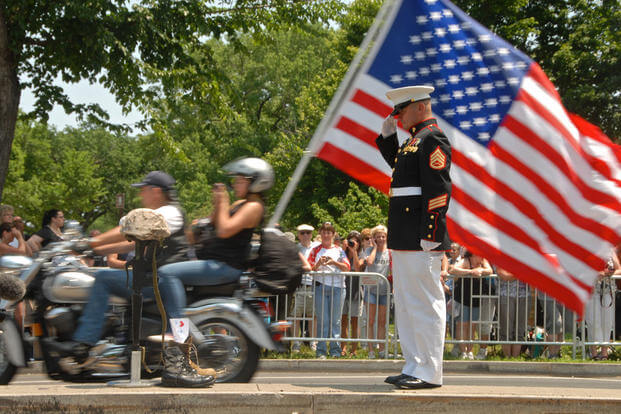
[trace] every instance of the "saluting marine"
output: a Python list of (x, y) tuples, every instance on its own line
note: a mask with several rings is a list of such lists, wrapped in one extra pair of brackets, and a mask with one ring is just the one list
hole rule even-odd
[[(387, 377), (386, 381), (401, 388), (412, 389), (439, 387), (442, 383), (442, 366), (445, 324), (445, 300), (440, 278), (442, 252), (451, 248), (446, 228), (446, 215), (451, 194), (451, 181), (449, 173), (451, 158), (451, 150), (449, 141), (432, 116), (430, 95), (435, 88), (427, 86), (411, 86), (388, 91), (386, 95), (394, 104), (394, 109), (384, 122), (381, 135), (375, 141), (382, 155), (393, 170), (391, 182), (388, 221), (388, 247), (393, 250), (393, 271), (397, 326), (406, 363), (400, 375)], [(410, 131), (411, 136), (399, 146), (396, 130), (398, 116), (404, 128)]]

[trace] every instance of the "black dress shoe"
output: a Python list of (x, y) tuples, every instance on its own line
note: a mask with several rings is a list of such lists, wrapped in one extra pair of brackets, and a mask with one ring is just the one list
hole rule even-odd
[(384, 381), (386, 383), (395, 385), (393, 384), (395, 384), (402, 379), (405, 378), (410, 377), (406, 374), (402, 374), (404, 373), (401, 374), (392, 376), (388, 376)]
[(418, 389), (435, 388), (440, 387), (442, 385), (429, 383), (423, 380), (410, 376), (406, 376), (394, 383), (395, 386), (402, 389)]

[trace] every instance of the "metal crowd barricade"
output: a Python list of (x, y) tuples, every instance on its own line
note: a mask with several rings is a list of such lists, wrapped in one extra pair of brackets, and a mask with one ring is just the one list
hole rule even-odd
[[(390, 333), (390, 306), (392, 294), (388, 280), (380, 273), (360, 272), (309, 272), (304, 275), (301, 286), (292, 294), (269, 297), (276, 313), (275, 319), (292, 321), (292, 327), (283, 340), (294, 342), (330, 342), (331, 346), (342, 343), (359, 343), (372, 348), (377, 344), (384, 348), (379, 356), (388, 357)], [(377, 290), (377, 301), (386, 302), (386, 307), (377, 306), (372, 307), (365, 298), (370, 290)], [(323, 303), (321, 299), (314, 297), (322, 284), (325, 297), (344, 296), (337, 302)], [(324, 305), (328, 305), (328, 311), (332, 318), (331, 322), (317, 313), (326, 309)], [(347, 288), (339, 288), (342, 279), (349, 288), (354, 287), (354, 294), (347, 294)], [(344, 327), (341, 322), (346, 324), (348, 335), (347, 339), (341, 336)], [(348, 311), (346, 319), (342, 320), (342, 314), (345, 307)], [(384, 318), (383, 334), (378, 322)], [(340, 332), (335, 332), (336, 324), (337, 318)], [(327, 335), (319, 334), (327, 330)], [(374, 326), (371, 332), (369, 326)], [(305, 337), (305, 331), (309, 331)]]
[[(468, 344), (489, 345), (515, 345), (528, 346), (533, 357), (543, 356), (547, 346), (548, 357), (555, 357), (561, 347), (571, 347), (572, 358), (586, 358), (588, 346), (621, 346), (615, 325), (617, 302), (614, 290), (592, 298), (590, 306), (597, 308), (597, 297), (612, 319), (612, 340), (592, 341), (588, 320), (578, 321), (576, 315), (549, 296), (517, 280), (503, 281), (495, 275), (484, 277), (454, 277), (449, 274), (448, 283), (453, 284), (452, 293), (447, 296), (447, 333), (445, 343), (457, 347)], [(378, 355), (385, 358), (399, 354), (398, 332), (390, 329), (395, 316), (391, 311), (392, 292), (388, 289), (385, 293), (386, 307), (375, 306), (373, 313), (364, 289), (379, 287), (383, 283), (389, 286), (385, 276), (376, 273), (356, 272), (329, 273), (323, 272), (310, 272), (305, 275), (305, 281), (294, 294), (270, 297), (278, 320), (290, 320), (294, 326), (282, 340), (306, 342), (359, 343), (371, 350), (381, 343), (383, 349)], [(356, 277), (359, 281), (362, 309), (360, 313), (351, 311), (357, 307), (356, 298), (350, 295), (339, 304), (341, 311), (336, 309), (340, 321), (343, 304), (348, 301), (349, 314), (344, 321), (351, 332), (354, 325), (352, 319), (359, 315), (356, 336), (350, 334), (346, 339), (335, 335), (331, 329), (325, 337), (316, 332), (317, 311), (314, 294), (317, 284), (333, 277), (344, 277), (349, 287)], [(383, 334), (379, 326), (380, 312), (385, 316)], [(456, 283), (462, 284), (460, 297), (454, 296)], [(468, 314), (466, 320), (456, 324), (460, 312)], [(621, 280), (621, 276), (612, 276), (611, 283)], [(591, 321), (593, 331), (599, 321)], [(328, 290), (336, 289), (328, 285)], [(478, 308), (478, 315), (473, 308)]]
[[(571, 346), (573, 359), (579, 354), (586, 359), (586, 346), (621, 346), (621, 342), (616, 340), (617, 334), (615, 325), (616, 301), (614, 285), (621, 276), (613, 276), (607, 286), (611, 286), (609, 290), (601, 293), (596, 291), (586, 309), (585, 318), (581, 321), (577, 321), (577, 316), (551, 297), (517, 280), (503, 281), (493, 275), (486, 277), (455, 277), (448, 275), (453, 286), (447, 302), (447, 338), (445, 342), (455, 346), (475, 344), (484, 345), (529, 345), (533, 357), (542, 356), (544, 347), (548, 346), (548, 357), (557, 358), (561, 346)], [(601, 341), (586, 340), (585, 335), (589, 337), (589, 312), (606, 314), (608, 319), (604, 322), (601, 317), (591, 320), (591, 331), (595, 331), (599, 324), (605, 324), (605, 332), (599, 334), (607, 336), (609, 327), (613, 339)], [(604, 309), (598, 309), (598, 296), (600, 300), (599, 307)]]

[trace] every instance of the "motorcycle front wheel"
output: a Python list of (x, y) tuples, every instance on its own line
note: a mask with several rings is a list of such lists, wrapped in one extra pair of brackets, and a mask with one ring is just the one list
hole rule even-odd
[(10, 362), (8, 357), (7, 350), (7, 343), (5, 337), (2, 333), (2, 328), (0, 325), (0, 385), (7, 385), (11, 380), (14, 376), (18, 368)]
[(205, 337), (205, 342), (197, 345), (199, 364), (201, 368), (214, 368), (217, 373), (216, 382), (248, 383), (257, 369), (259, 358), (259, 348), (235, 323), (222, 319), (215, 318), (203, 320), (197, 327)]

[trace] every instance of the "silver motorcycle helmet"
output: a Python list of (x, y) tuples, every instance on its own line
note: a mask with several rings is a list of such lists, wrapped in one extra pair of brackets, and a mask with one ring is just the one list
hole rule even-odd
[(253, 193), (262, 193), (270, 189), (274, 183), (274, 174), (273, 169), (269, 163), (262, 159), (253, 157), (247, 157), (238, 159), (227, 164), (222, 169), (229, 175), (239, 175), (247, 178), (250, 180), (250, 184), (248, 188), (248, 192)]

